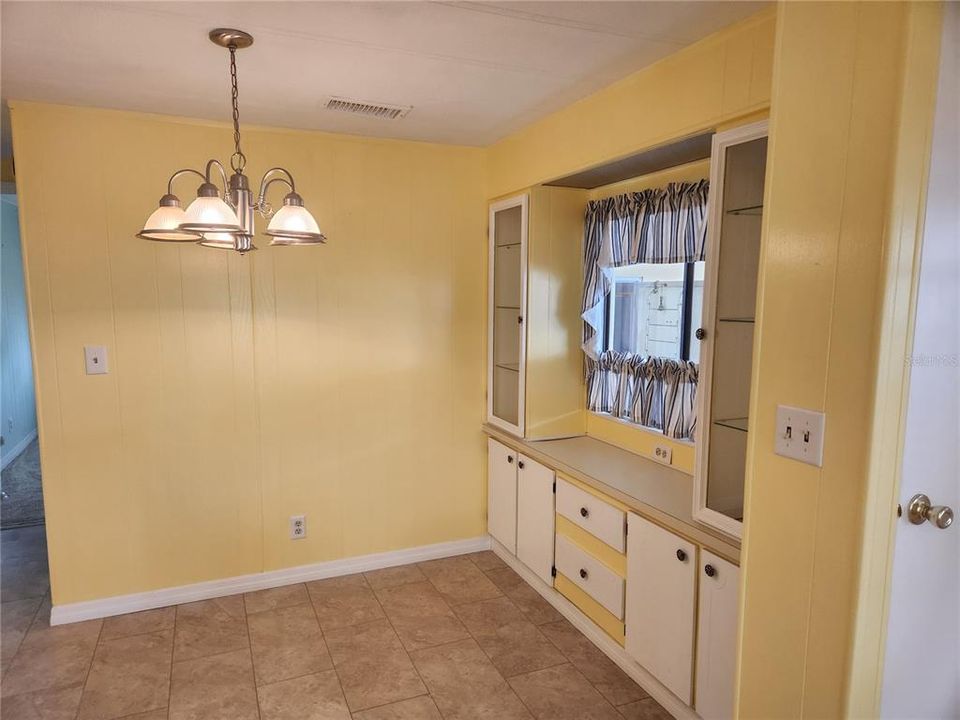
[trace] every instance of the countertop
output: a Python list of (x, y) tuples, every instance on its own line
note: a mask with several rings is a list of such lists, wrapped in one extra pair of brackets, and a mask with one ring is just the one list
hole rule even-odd
[(740, 547), (739, 541), (694, 520), (692, 514), (693, 480), (690, 475), (610, 444), (588, 436), (551, 440), (525, 440), (490, 425), (484, 425), (484, 432), (507, 445), (618, 500), (643, 516), (735, 563), (739, 563)]

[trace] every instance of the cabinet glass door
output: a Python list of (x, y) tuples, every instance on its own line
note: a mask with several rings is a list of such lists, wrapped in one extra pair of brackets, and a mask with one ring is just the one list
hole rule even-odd
[(523, 377), (524, 315), (525, 311), (523, 274), (526, 248), (526, 195), (496, 204), (491, 208), (490, 251), (490, 265), (492, 274), (490, 286), (490, 320), (489, 420), (521, 434), (523, 421)]
[(698, 392), (702, 393), (698, 426), (694, 517), (738, 537), (742, 529), (747, 439), (758, 270), (760, 254), (767, 144), (766, 123), (715, 135), (712, 160), (710, 225), (708, 229), (708, 264), (705, 300), (710, 306), (705, 315), (706, 338), (701, 349), (703, 368)]

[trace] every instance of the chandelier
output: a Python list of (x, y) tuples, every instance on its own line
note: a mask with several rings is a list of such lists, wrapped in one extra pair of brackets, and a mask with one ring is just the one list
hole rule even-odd
[[(270, 245), (318, 245), (326, 240), (313, 216), (304, 206), (302, 197), (298, 194), (292, 174), (282, 167), (270, 168), (261, 179), (258, 195), (255, 199), (244, 171), (246, 158), (241, 149), (239, 122), (236, 51), (253, 45), (253, 37), (244, 31), (221, 28), (210, 31), (209, 37), (213, 43), (228, 50), (230, 55), (231, 97), (235, 150), (230, 159), (232, 173), (228, 179), (223, 165), (216, 159), (208, 160), (204, 172), (189, 168), (178, 170), (171, 175), (167, 184), (167, 192), (161, 197), (158, 208), (149, 216), (137, 237), (161, 242), (195, 242), (203, 246), (245, 252), (256, 249), (253, 243), (256, 212), (269, 221), (265, 233), (272, 238)], [(173, 192), (173, 183), (184, 175), (195, 175), (202, 179), (195, 200), (184, 210), (179, 199)], [(267, 200), (267, 194), (274, 183), (280, 183), (288, 188), (281, 208), (276, 212)], [(213, 183), (215, 169), (219, 175), (222, 189)]]

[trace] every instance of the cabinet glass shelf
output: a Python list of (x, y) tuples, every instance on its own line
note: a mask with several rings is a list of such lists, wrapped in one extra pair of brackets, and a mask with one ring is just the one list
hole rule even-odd
[(748, 428), (748, 418), (745, 417), (741, 418), (718, 419), (713, 421), (714, 424), (720, 426), (739, 431), (747, 432)]
[(749, 206), (744, 207), (732, 208), (725, 211), (728, 215), (739, 215), (760, 216), (763, 212), (763, 204), (759, 205)]

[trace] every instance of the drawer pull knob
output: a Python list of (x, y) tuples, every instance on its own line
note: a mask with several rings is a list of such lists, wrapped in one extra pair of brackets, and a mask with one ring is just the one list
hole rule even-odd
[(683, 549), (679, 549), (676, 551), (676, 555), (677, 559), (683, 562), (687, 559), (687, 554)]
[(588, 576), (588, 572), (584, 569), (580, 568), (579, 574), (582, 579), (586, 579)]
[(514, 459), (512, 455), (508, 455), (507, 458), (508, 463), (513, 463)]
[(585, 507), (581, 507), (580, 509), (580, 513), (582, 517), (586, 518), (589, 516), (589, 512), (587, 508)]
[(525, 468), (523, 467), (525, 466), (523, 461), (518, 461), (518, 467), (521, 469)]
[(716, 574), (716, 569), (712, 565), (708, 564), (704, 566), (704, 571), (707, 576), (713, 578)]

